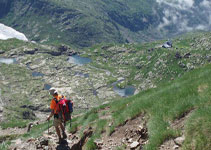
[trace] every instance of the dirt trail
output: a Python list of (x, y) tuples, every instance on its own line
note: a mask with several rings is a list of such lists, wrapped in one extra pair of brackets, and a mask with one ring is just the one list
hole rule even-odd
[(131, 120), (127, 120), (124, 125), (117, 127), (113, 133), (110, 136), (105, 133), (103, 135), (101, 140), (97, 142), (96, 142), (98, 146), (98, 149), (107, 150), (115, 149), (119, 147), (123, 147), (126, 149), (139, 149), (144, 145), (146, 144), (148, 139), (148, 135), (146, 125), (146, 120), (144, 117), (144, 115), (143, 115)]
[(18, 135), (23, 134), (27, 132), (27, 128), (9, 128), (2, 130), (4, 129), (0, 128), (0, 134), (1, 136), (14, 135)]
[(68, 133), (66, 130), (67, 135), (67, 139), (63, 139), (62, 142), (63, 143), (58, 143), (58, 137), (55, 132), (55, 128), (54, 127), (50, 127), (52, 128), (49, 128), (49, 133), (48, 130), (43, 133), (39, 138), (30, 138), (26, 140), (17, 139), (12, 141), (12, 143), (10, 147), (8, 148), (11, 150), (38, 150), (36, 149), (45, 150), (82, 150), (83, 145), (87, 142), (88, 137), (90, 137), (91, 136), (93, 132), (91, 128), (84, 130), (83, 136), (81, 138), (80, 135), (78, 133), (74, 134)]

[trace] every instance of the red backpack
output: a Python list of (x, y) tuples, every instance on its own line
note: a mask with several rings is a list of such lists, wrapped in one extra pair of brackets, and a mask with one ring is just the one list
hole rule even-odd
[(54, 99), (57, 105), (58, 105), (58, 109), (57, 111), (59, 116), (58, 117), (63, 119), (64, 123), (67, 121), (71, 120), (71, 114), (73, 111), (73, 104), (72, 100), (70, 100), (66, 99), (63, 95), (62, 98), (59, 100), (58, 101), (55, 97)]

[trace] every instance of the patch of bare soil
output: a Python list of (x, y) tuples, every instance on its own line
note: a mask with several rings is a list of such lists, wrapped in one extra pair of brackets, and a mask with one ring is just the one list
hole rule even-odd
[(182, 114), (178, 119), (174, 120), (172, 124), (171, 125), (172, 128), (174, 129), (178, 129), (182, 130), (183, 135), (184, 134), (184, 130), (185, 122), (190, 116), (194, 110), (192, 109), (190, 110), (189, 110)]
[(207, 84), (203, 84), (199, 86), (198, 87), (198, 93), (203, 93), (208, 87), (208, 85)]
[(184, 113), (177, 119), (172, 122), (171, 127), (171, 128), (176, 129), (178, 129), (182, 131), (182, 136), (178, 137), (174, 139), (170, 139), (166, 141), (161, 145), (159, 149), (162, 150), (181, 150), (181, 147), (185, 139), (184, 132), (185, 123), (186, 121), (190, 116), (194, 110), (192, 109)]
[(114, 131), (112, 135), (110, 135), (104, 134), (101, 140), (101, 142), (96, 142), (98, 149), (106, 150), (110, 150), (115, 149), (115, 148), (124, 146), (127, 149), (141, 149), (143, 145), (145, 145), (147, 142), (148, 138), (148, 134), (146, 126), (146, 120), (144, 117), (144, 115), (143, 115), (134, 119), (126, 121), (126, 122), (124, 125), (120, 126)]
[(26, 133), (27, 129), (25, 128), (10, 128), (4, 129), (4, 130), (0, 128), (0, 136), (16, 135), (20, 135)]

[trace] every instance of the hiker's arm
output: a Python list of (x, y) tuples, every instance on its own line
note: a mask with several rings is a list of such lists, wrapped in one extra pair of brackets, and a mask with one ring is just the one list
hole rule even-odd
[(46, 119), (49, 120), (50, 120), (50, 119), (54, 114), (54, 110), (52, 108), (50, 116)]

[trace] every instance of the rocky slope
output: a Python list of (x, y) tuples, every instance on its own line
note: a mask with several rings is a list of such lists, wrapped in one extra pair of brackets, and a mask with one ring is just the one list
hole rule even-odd
[(18, 0), (14, 1), (10, 0), (4, 0), (0, 2), (0, 21), (24, 33), (30, 40), (48, 43), (58, 43), (60, 42), (76, 46), (85, 47), (93, 45), (97, 43), (109, 43), (142, 42), (167, 37), (175, 36), (175, 35), (189, 31), (198, 30), (210, 30), (211, 2), (207, 0), (186, 0), (177, 2), (165, 0), (135, 0), (131, 1), (125, 0), (100, 0), (102, 1), (94, 0), (79, 0), (77, 1), (71, 0)]

